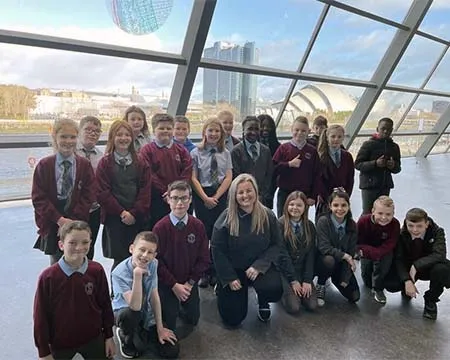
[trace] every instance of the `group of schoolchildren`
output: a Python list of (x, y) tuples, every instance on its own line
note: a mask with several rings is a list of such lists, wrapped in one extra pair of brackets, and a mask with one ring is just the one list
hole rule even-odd
[[(32, 198), (39, 235), (34, 247), (49, 255), (51, 266), (40, 274), (34, 304), (34, 337), (40, 360), (71, 359), (77, 352), (87, 359), (111, 358), (115, 353), (113, 325), (122, 357), (138, 358), (152, 343), (162, 358), (178, 357), (177, 318), (193, 328), (198, 324), (200, 313), (199, 287), (213, 286), (218, 299), (219, 314), (226, 325), (238, 326), (247, 314), (248, 285), (254, 287), (259, 300), (258, 318), (267, 322), (271, 315), (269, 303), (280, 300), (288, 313), (297, 313), (302, 305), (310, 311), (324, 305), (328, 278), (348, 301), (355, 303), (360, 299), (360, 289), (355, 276), (356, 260), (361, 260), (361, 275), (365, 286), (371, 289), (375, 302), (386, 304), (385, 291), (401, 291), (405, 299), (416, 298), (416, 280), (430, 280), (430, 288), (425, 294), (424, 318), (437, 319), (437, 303), (444, 287), (450, 287), (450, 261), (446, 259), (445, 232), (420, 208), (408, 210), (402, 229), (394, 214), (394, 203), (388, 196), (393, 185), (392, 174), (400, 172), (400, 149), (391, 137), (393, 126), (392, 119), (384, 118), (379, 121), (376, 134), (363, 144), (354, 162), (351, 154), (343, 147), (344, 129), (341, 125), (328, 125), (325, 117), (314, 119), (312, 136), (307, 118), (300, 116), (292, 124), (292, 139), (282, 144), (277, 140), (275, 122), (269, 115), (247, 116), (242, 122), (242, 140), (233, 136), (233, 114), (226, 110), (204, 122), (201, 141), (196, 147), (189, 139), (189, 120), (185, 117), (156, 114), (152, 117), (153, 139), (143, 110), (133, 105), (126, 112), (123, 120), (114, 122), (109, 129), (105, 155), (96, 146), (102, 131), (97, 117), (87, 116), (78, 123), (67, 119), (56, 121), (52, 131), (54, 154), (43, 159), (37, 164), (33, 177)], [(92, 260), (100, 223), (103, 224), (102, 247), (104, 256), (113, 259), (110, 289), (103, 267)], [(350, 205), (355, 169), (359, 170), (364, 213), (356, 223), (352, 218)], [(315, 224), (308, 217), (309, 208), (315, 204)], [(278, 219), (272, 211), (276, 189)]]

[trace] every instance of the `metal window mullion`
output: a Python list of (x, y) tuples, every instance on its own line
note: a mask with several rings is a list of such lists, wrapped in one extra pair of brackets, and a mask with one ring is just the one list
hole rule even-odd
[(440, 117), (433, 128), (433, 131), (437, 132), (437, 134), (427, 136), (419, 148), (416, 153), (416, 157), (422, 157), (424, 158), (428, 156), (434, 146), (446, 130), (450, 123), (450, 105), (444, 112)]

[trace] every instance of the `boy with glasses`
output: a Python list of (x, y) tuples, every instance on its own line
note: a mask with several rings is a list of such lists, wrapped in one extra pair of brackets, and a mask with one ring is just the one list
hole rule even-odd
[(157, 254), (158, 264), (159, 292), (161, 301), (163, 321), (169, 329), (176, 331), (176, 318), (180, 315), (187, 324), (194, 326), (198, 324), (200, 313), (200, 302), (198, 288), (198, 281), (204, 272), (208, 269), (210, 260), (209, 256), (208, 241), (205, 228), (201, 221), (187, 213), (190, 204), (192, 200), (192, 191), (190, 185), (184, 181), (175, 181), (168, 186), (168, 200), (171, 211), (168, 215), (164, 217), (154, 226), (153, 231), (159, 238), (158, 255)]

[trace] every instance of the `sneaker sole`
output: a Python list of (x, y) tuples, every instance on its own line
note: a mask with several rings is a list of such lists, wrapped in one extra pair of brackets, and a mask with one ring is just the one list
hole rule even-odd
[[(258, 319), (262, 322), (268, 322), (271, 318), (271, 313), (270, 309), (266, 309), (262, 310), (258, 310)], [(269, 317), (268, 315), (267, 319), (262, 317), (260, 314), (260, 311), (264, 312), (268, 312), (269, 313)]]
[(119, 344), (119, 349), (122, 357), (129, 359), (133, 359), (134, 357), (124, 353), (122, 349), (123, 344), (120, 335), (120, 329), (118, 326), (116, 329), (116, 336), (118, 340)]

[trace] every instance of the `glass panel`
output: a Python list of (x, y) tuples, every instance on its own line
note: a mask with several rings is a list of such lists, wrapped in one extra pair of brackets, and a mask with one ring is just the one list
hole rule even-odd
[[(302, 1), (280, 0), (275, 3), (271, 0), (248, 1), (236, 0), (217, 1), (217, 3), (204, 52), (204, 57), (246, 64), (257, 64), (270, 67), (293, 70), (297, 69), (320, 13), (324, 5), (314, 1)], [(300, 15), (301, 21), (297, 20)]]
[(394, 122), (394, 128), (401, 118), (415, 95), (410, 93), (405, 93), (387, 90), (383, 90), (365, 121), (362, 127), (362, 132), (366, 131), (373, 132), (377, 126), (378, 120), (384, 117), (390, 117)]
[(439, 37), (441, 37), (447, 40), (449, 39), (449, 29), (450, 9), (450, 5), (449, 1), (445, 0), (434, 0), (428, 12), (425, 16), (421, 24), (419, 29), (423, 31)]
[[(279, 126), (280, 131), (289, 132), (293, 121), (297, 116), (302, 115), (308, 117), (311, 121), (318, 115), (323, 115), (327, 118), (329, 123), (337, 123), (345, 125), (353, 111), (364, 89), (355, 87), (321, 83), (308, 83), (303, 81), (299, 81), (286, 108)], [(283, 102), (273, 105), (279, 108)]]
[(395, 33), (395, 28), (332, 7), (327, 16), (323, 27), (320, 32), (304, 70), (306, 72), (323, 74), (365, 80), (370, 80), (374, 72), (390, 43)]
[(441, 44), (416, 35), (414, 37), (393, 73), (388, 83), (414, 87), (420, 87), (425, 79), (428, 75), (445, 47)]
[(450, 77), (450, 53), (448, 49), (446, 54), (436, 69), (434, 73), (426, 86), (427, 89), (438, 91), (450, 92), (450, 83), (448, 80)]
[(431, 154), (439, 154), (447, 152), (450, 146), (450, 134), (443, 134), (441, 137), (432, 149), (430, 153)]
[(187, 113), (187, 117), (191, 120), (191, 132), (195, 132), (200, 133), (202, 125), (204, 120), (222, 110), (230, 110), (235, 116), (235, 123), (234, 132), (238, 137), (241, 132), (240, 124), (242, 119), (248, 115), (270, 114), (275, 120), (278, 111), (271, 105), (285, 96), (291, 80), (271, 77), (253, 75), (231, 72), (206, 69), (199, 69), (195, 82)]
[[(399, 145), (402, 157), (409, 157), (414, 156), (419, 148), (426, 137), (425, 135), (415, 135), (413, 136), (394, 136), (393, 138), (395, 142)], [(369, 136), (365, 137), (357, 137), (350, 147), (350, 151), (355, 158), (360, 148), (364, 141), (368, 140)]]
[(339, 2), (355, 7), (360, 9), (401, 23), (408, 11), (412, 3), (412, 0), (394, 1), (396, 2), (388, 1), (372, 1), (350, 0), (340, 0)]
[(2, 1), (2, 9), (0, 13), (0, 24), (3, 29), (55, 36), (59, 37), (132, 47), (143, 49), (180, 53), (181, 51), (193, 2), (192, 0), (126, 0), (118, 1), (114, 0), (86, 1), (82, 3), (74, 1), (42, 0), (12, 0), (6, 2), (6, 6)]
[(431, 131), (439, 118), (450, 104), (449, 98), (445, 98), (427, 95), (421, 95), (418, 99), (400, 127), (399, 131)]

